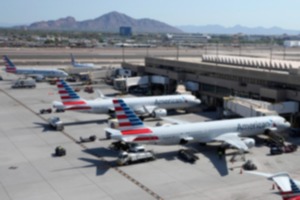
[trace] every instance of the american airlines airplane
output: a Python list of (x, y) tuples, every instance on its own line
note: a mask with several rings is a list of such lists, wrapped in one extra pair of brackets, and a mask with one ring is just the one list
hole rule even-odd
[(268, 180), (272, 180), (275, 184), (280, 192), (280, 196), (281, 195), (283, 200), (300, 200), (300, 190), (298, 186), (300, 185), (300, 181), (295, 180), (290, 177), (288, 173), (284, 172), (282, 172), (274, 174), (259, 172), (253, 172), (247, 171), (247, 173), (257, 175), (266, 177)]
[[(124, 100), (133, 111), (137, 114), (142, 117), (151, 117), (158, 118), (163, 117), (167, 115), (167, 109), (189, 108), (198, 105), (202, 102), (193, 95), (166, 95), (164, 96), (138, 97), (126, 98)], [(58, 92), (61, 98), (62, 102), (54, 102), (53, 105), (54, 108), (62, 110), (73, 110), (77, 111), (95, 113), (104, 114), (108, 114), (114, 112), (114, 106), (112, 102), (112, 98), (104, 97), (93, 100), (86, 100), (82, 98), (63, 80), (58, 80), (57, 83)]]
[(127, 105), (126, 102), (121, 99), (114, 99), (113, 102), (119, 124), (118, 130), (110, 128), (105, 129), (107, 139), (111, 139), (122, 140), (126, 142), (130, 142), (147, 143), (164, 145), (185, 144), (189, 142), (197, 142), (206, 143), (216, 141), (231, 145), (232, 146), (243, 151), (246, 151), (255, 145), (255, 140), (247, 136), (253, 136), (264, 133), (271, 130), (272, 131), (280, 132), (290, 127), (290, 123), (280, 116), (273, 116), (255, 117), (239, 119), (222, 120), (205, 122), (189, 123), (156, 127), (146, 127), (144, 124)]
[(92, 63), (80, 63), (76, 62), (74, 57), (72, 53), (71, 56), (71, 63), (73, 67), (78, 68), (94, 68), (94, 64)]
[(5, 71), (8, 73), (12, 73), (18, 75), (22, 75), (36, 79), (38, 81), (43, 79), (46, 77), (54, 77), (63, 78), (68, 76), (69, 75), (65, 72), (61, 70), (53, 69), (30, 69), (26, 68), (18, 69), (14, 64), (8, 57), (9, 56), (4, 55), (3, 58), (6, 67)]

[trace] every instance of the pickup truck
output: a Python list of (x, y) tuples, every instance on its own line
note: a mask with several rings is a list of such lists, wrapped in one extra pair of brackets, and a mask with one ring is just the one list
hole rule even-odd
[(121, 152), (117, 161), (117, 164), (120, 166), (129, 164), (138, 162), (147, 161), (155, 160), (156, 158), (153, 152), (151, 151), (139, 152), (133, 153), (129, 153), (125, 151)]
[(64, 127), (63, 123), (60, 119), (59, 117), (52, 117), (48, 119), (49, 126), (56, 130), (61, 131), (65, 128)]

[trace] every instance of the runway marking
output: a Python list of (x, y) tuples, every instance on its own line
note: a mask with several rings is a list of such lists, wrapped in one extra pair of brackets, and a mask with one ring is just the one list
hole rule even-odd
[[(96, 157), (101, 161), (103, 161), (106, 165), (107, 168), (111, 168), (113, 169), (128, 180), (133, 183), (141, 189), (153, 197), (158, 200), (163, 200), (163, 198), (153, 191), (151, 190), (140, 182), (132, 177), (128, 174), (119, 168), (117, 167), (112, 166), (109, 162), (99, 155), (96, 154), (91, 152), (90, 154)], [(22, 102), (17, 99), (2, 89), (0, 87), (0, 91), (7, 95), (9, 97), (13, 100), (18, 103), (32, 113), (37, 116), (44, 121), (48, 123), (48, 121), (40, 115), (34, 111)], [(73, 137), (64, 131), (62, 130), (63, 131), (58, 131), (56, 132), (60, 132), (68, 138), (74, 142), (82, 148), (86, 150), (88, 149), (88, 147), (81, 143), (77, 143), (79, 142)]]

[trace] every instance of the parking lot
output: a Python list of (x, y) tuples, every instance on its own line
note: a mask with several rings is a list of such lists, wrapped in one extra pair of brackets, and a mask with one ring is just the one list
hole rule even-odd
[[(105, 140), (104, 128), (106, 128), (108, 116), (75, 112), (54, 113), (40, 115), (39, 110), (43, 108), (49, 108), (54, 100), (60, 100), (55, 86), (44, 83), (38, 83), (36, 89), (11, 89), (11, 79), (16, 78), (11, 75), (3, 75), (4, 80), (0, 82), (1, 121), (0, 132), (0, 200), (35, 199), (53, 200), (60, 199), (131, 199), (202, 199), (215, 200), (219, 199), (238, 200), (262, 199), (266, 200), (282, 199), (272, 188), (272, 183), (263, 178), (245, 174), (240, 167), (244, 162), (239, 160), (234, 163), (230, 162), (234, 150), (227, 151), (226, 159), (219, 159), (217, 152), (217, 144), (210, 144), (204, 147), (199, 144), (183, 147), (179, 145), (171, 146), (163, 146), (147, 145), (146, 148), (154, 151), (157, 159), (153, 161), (120, 167), (116, 167), (115, 161), (119, 153), (108, 149), (111, 141)], [(274, 173), (281, 171), (288, 171), (294, 179), (300, 179), (300, 165), (299, 152), (274, 156), (269, 156), (269, 150), (266, 146), (258, 144), (246, 155), (246, 159), (250, 159), (258, 166), (258, 171)], [(194, 165), (177, 158), (177, 151), (183, 148), (192, 148), (196, 150), (199, 159)], [(209, 120), (209, 113), (190, 113), (172, 117), (192, 122)], [(61, 131), (50, 130), (46, 120), (51, 116), (59, 116), (65, 125), (65, 129)], [(103, 83), (97, 86), (103, 93), (110, 95), (118, 92)], [(64, 157), (53, 157), (54, 149), (58, 146), (63, 146), (67, 153)], [(88, 137), (92, 135), (97, 135), (96, 141), (88, 143), (78, 143), (80, 137)], [(89, 94), (79, 91), (80, 95), (87, 99), (97, 98), (95, 93)], [(144, 123), (153, 126), (158, 122), (150, 118)], [(292, 141), (298, 144), (297, 138)]]

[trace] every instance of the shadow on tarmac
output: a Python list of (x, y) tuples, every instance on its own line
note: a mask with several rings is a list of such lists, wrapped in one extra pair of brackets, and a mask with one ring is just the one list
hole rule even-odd
[(226, 154), (221, 157), (218, 156), (218, 151), (217, 151), (219, 146), (210, 146), (208, 145), (202, 146), (198, 144), (196, 146), (195, 144), (193, 149), (195, 149), (200, 153), (209, 159), (216, 169), (221, 176), (225, 176), (229, 174), (226, 158), (227, 155), (230, 155), (228, 154)]
[(79, 125), (90, 124), (94, 123), (98, 124), (102, 124), (107, 123), (107, 119), (102, 119), (104, 120), (92, 120), (82, 121), (70, 122), (62, 123), (66, 126), (72, 126)]
[(43, 128), (42, 132), (56, 132), (56, 130), (51, 127), (50, 126), (48, 123), (37, 122), (33, 122), (33, 124), (37, 125), (36, 128), (38, 128), (42, 127)]

